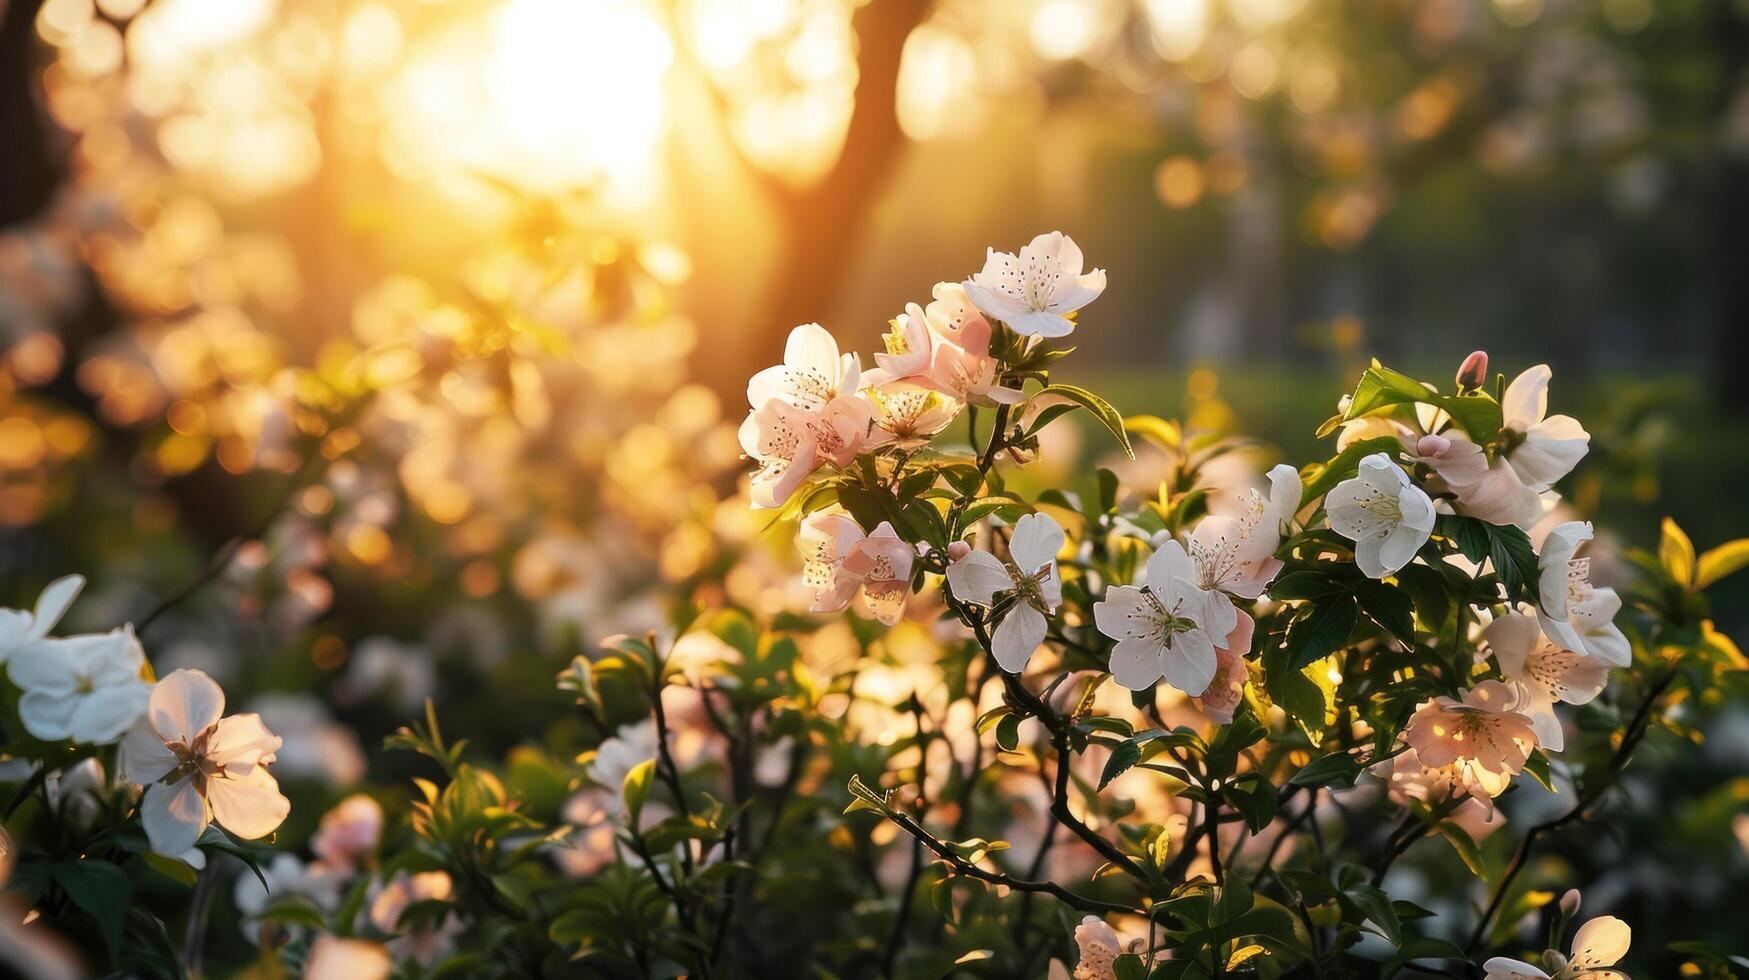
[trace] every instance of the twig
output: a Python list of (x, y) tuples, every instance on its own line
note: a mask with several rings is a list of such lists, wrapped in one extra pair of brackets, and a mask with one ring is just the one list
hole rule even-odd
[(285, 510), (294, 492), (316, 474), (310, 471), (317, 461), (325, 459), (320, 451), (321, 441), (317, 440), (285, 483), (268, 512), (258, 523), (244, 534), (229, 540), (217, 551), (199, 575), (156, 605), (135, 624), (135, 632), (143, 635), (158, 619), (196, 594), (226, 570), (244, 544), (264, 537), (278, 518)]
[(192, 896), (184, 944), (184, 969), (190, 980), (200, 980), (203, 971), (204, 943), (210, 909), (216, 886), (217, 862), (210, 857), (201, 871)]

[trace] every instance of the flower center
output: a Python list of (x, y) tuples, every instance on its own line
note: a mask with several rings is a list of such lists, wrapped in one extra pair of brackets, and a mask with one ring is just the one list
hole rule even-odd
[(1014, 584), (1014, 589), (1018, 598), (1044, 615), (1048, 616), (1052, 613), (1043, 593), (1043, 583), (1049, 577), (1051, 570), (1051, 563), (1047, 562), (1032, 573), (1025, 573), (1011, 560), (1004, 563)]

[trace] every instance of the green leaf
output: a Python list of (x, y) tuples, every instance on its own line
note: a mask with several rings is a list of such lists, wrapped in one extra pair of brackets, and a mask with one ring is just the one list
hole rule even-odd
[(848, 784), (847, 788), (852, 797), (852, 801), (845, 809), (844, 814), (859, 811), (872, 811), (885, 816), (891, 813), (885, 797), (868, 787), (861, 779), (859, 774), (853, 774)]
[(1406, 940), (1401, 946), (1398, 954), (1388, 961), (1384, 970), (1384, 975), (1387, 979), (1413, 960), (1426, 959), (1456, 960), (1467, 958), (1464, 950), (1449, 941), (1432, 937), (1414, 937)]
[(1346, 895), (1378, 929), (1380, 933), (1396, 948), (1402, 945), (1401, 925), (1390, 899), (1381, 889), (1368, 885), (1359, 885), (1348, 888)]
[(1696, 582), (1696, 562), (1694, 546), (1686, 534), (1673, 519), (1667, 517), (1662, 521), (1659, 552), (1660, 563), (1675, 582), (1686, 589)]
[(1181, 728), (1168, 732), (1157, 729), (1150, 729), (1127, 738), (1113, 750), (1101, 775), (1098, 789), (1103, 790), (1112, 780), (1140, 762), (1143, 756), (1144, 747), (1153, 742), (1159, 741), (1163, 745), (1172, 745), (1195, 748), (1200, 747), (1200, 739), (1187, 729)]
[(180, 860), (151, 852), (145, 852), (143, 857), (147, 865), (155, 871), (186, 887), (191, 887), (197, 882), (198, 874), (191, 866)]
[(1287, 781), (1291, 784), (1311, 788), (1327, 786), (1352, 787), (1363, 769), (1355, 757), (1345, 752), (1337, 752), (1316, 759), (1298, 771)]
[(1358, 621), (1357, 599), (1351, 594), (1336, 594), (1312, 603), (1309, 612), (1302, 615), (1290, 626), (1286, 642), (1289, 669), (1299, 670), (1329, 655), (1342, 646), (1353, 631)]
[(1106, 400), (1090, 391), (1076, 386), (1061, 384), (1051, 384), (1042, 390), (1041, 395), (1057, 395), (1086, 408), (1111, 433), (1128, 456), (1133, 459), (1134, 452), (1125, 429), (1124, 418)]
[(131, 884), (124, 870), (111, 862), (94, 859), (58, 862), (54, 867), (54, 879), (74, 904), (94, 920), (107, 946), (112, 963), (119, 957), (123, 927), (130, 903)]
[(1413, 646), (1415, 641), (1414, 616), (1413, 604), (1408, 594), (1400, 589), (1377, 581), (1367, 580), (1356, 585), (1355, 593), (1361, 608), (1372, 621), (1407, 646)]
[(1534, 548), (1524, 531), (1514, 526), (1487, 525), (1491, 537), (1489, 556), (1509, 598), (1518, 597), (1535, 603), (1539, 597), (1539, 571)]
[(1451, 820), (1444, 820), (1437, 825), (1436, 829), (1452, 846), (1471, 873), (1479, 878), (1485, 877), (1485, 867), (1479, 846), (1469, 834)]
[(1253, 834), (1260, 833), (1274, 819), (1278, 802), (1277, 788), (1268, 780), (1255, 773), (1247, 773), (1231, 781), (1222, 791), (1223, 798), (1243, 816), (1247, 826)]
[(1418, 381), (1375, 362), (1361, 376), (1344, 419), (1351, 420), (1402, 405), (1421, 403), (1443, 409), (1478, 444), (1487, 444), (1498, 437), (1503, 421), (1501, 408), (1491, 395), (1479, 391), (1458, 395), (1445, 395), (1429, 389)]

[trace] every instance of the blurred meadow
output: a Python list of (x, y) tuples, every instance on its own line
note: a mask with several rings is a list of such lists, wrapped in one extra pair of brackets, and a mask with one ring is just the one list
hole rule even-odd
[[(1749, 2), (1719, 0), (0, 0), (0, 605), (25, 607), (52, 577), (78, 570), (91, 579), (71, 626), (135, 622), (158, 670), (204, 668), (287, 740), (277, 768), (294, 805), (281, 836), (299, 842), (341, 791), (369, 780), (393, 798), (426, 764), (381, 742), (434, 701), (446, 727), (494, 758), (527, 746), (571, 753), (581, 724), (552, 675), (602, 636), (662, 626), (672, 596), (777, 613), (793, 601), (771, 567), (794, 563), (791, 545), (758, 554), (764, 516), (747, 513), (737, 425), (748, 375), (778, 358), (790, 327), (809, 321), (871, 337), (939, 278), (1054, 227), (1072, 234), (1112, 286), (1083, 321), (1065, 380), (1099, 388), (1123, 411), (1178, 418), (1197, 431), (1258, 433), (1287, 461), (1317, 457), (1312, 427), (1375, 355), (1417, 376), (1445, 379), (1477, 347), (1501, 366), (1549, 363), (1595, 440), (1569, 495), (1622, 546), (1651, 546), (1669, 513), (1700, 543), (1744, 535), (1749, 422)], [(1565, 851), (1657, 951), (1698, 908), (1741, 902), (1749, 864), (1742, 747), (1749, 724), (1740, 691), (1718, 711), (1713, 743), (1642, 778), (1686, 781), (1693, 799), (1672, 815), (1644, 803), (1620, 840)], [(1107, 452), (1091, 430), (1052, 458), (1085, 487)], [(1749, 629), (1749, 585), (1739, 578), (1718, 590), (1720, 629)], [(208, 956), (242, 963), (248, 944), (231, 929)], [(518, 791), (558, 795), (533, 766)]]

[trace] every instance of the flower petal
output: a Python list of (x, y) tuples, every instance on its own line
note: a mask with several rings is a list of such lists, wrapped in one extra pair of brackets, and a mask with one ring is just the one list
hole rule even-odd
[(193, 848), (209, 821), (208, 805), (196, 789), (193, 778), (185, 778), (172, 785), (155, 783), (147, 787), (140, 805), (141, 821), (153, 850), (165, 856), (178, 857)]
[(72, 737), (72, 719), (83, 696), (72, 691), (27, 690), (20, 699), (18, 706), (19, 715), (25, 729), (35, 738), (46, 741), (61, 741)]
[(40, 639), (45, 637), (57, 624), (84, 586), (86, 579), (76, 574), (66, 576), (51, 582), (40, 595), (34, 610), (29, 639)]
[(284, 741), (268, 731), (258, 714), (251, 712), (230, 716), (219, 721), (208, 743), (207, 758), (212, 762), (224, 767), (229, 775), (241, 775), (254, 767), (272, 762)]
[(78, 650), (96, 640), (100, 641), (102, 633), (81, 637), (44, 639), (27, 644), (8, 660), (7, 671), (13, 683), (23, 690), (62, 693), (73, 693), (79, 684), (76, 668)]
[(70, 720), (71, 736), (75, 742), (94, 745), (104, 745), (115, 742), (133, 727), (143, 713), (150, 695), (150, 684), (137, 680), (99, 688), (80, 698)]
[(959, 600), (985, 606), (992, 604), (995, 593), (1013, 587), (1013, 580), (1007, 569), (999, 559), (987, 552), (974, 550), (948, 567), (946, 576), (954, 594)]
[(1218, 660), (1212, 640), (1205, 630), (1198, 629), (1173, 635), (1172, 646), (1163, 653), (1161, 665), (1165, 680), (1174, 687), (1192, 696), (1200, 696), (1207, 690), (1216, 673)]
[(1519, 374), (1508, 386), (1501, 400), (1503, 420), (1506, 427), (1515, 428), (1522, 432), (1542, 421), (1545, 417), (1547, 404), (1547, 392), (1552, 372), (1547, 364), (1538, 364)]
[(264, 767), (256, 766), (244, 776), (216, 778), (208, 781), (208, 793), (214, 821), (231, 833), (246, 839), (265, 837), (279, 827), (289, 812), (290, 801), (279, 792), (276, 780)]
[(1127, 638), (1119, 641), (1114, 647), (1110, 656), (1109, 669), (1115, 681), (1124, 688), (1133, 691), (1144, 691), (1162, 678), (1162, 646), (1156, 641), (1139, 638)]
[(1194, 565), (1183, 545), (1174, 539), (1164, 542), (1149, 560), (1146, 567), (1146, 582), (1157, 590), (1164, 590), (1175, 580), (1196, 581), (1197, 577)]
[(225, 701), (223, 691), (215, 681), (204, 672), (190, 669), (179, 669), (167, 675), (156, 684), (150, 697), (147, 716), (153, 727), (165, 741), (191, 743), (196, 735), (219, 720), (223, 713)]
[(1020, 673), (1046, 636), (1048, 625), (1044, 615), (1027, 603), (1017, 602), (1008, 612), (997, 626), (991, 638), (992, 652), (1001, 668), (1008, 673)]
[(1486, 972), (1485, 980), (1549, 980), (1549, 974), (1536, 967), (1518, 960), (1502, 957), (1495, 957), (1487, 960), (1483, 967)]
[(1065, 543), (1065, 534), (1060, 525), (1049, 515), (1041, 513), (1023, 515), (1016, 523), (1010, 541), (1010, 552), (1016, 565), (1030, 575), (1055, 558)]
[(1574, 938), (1570, 965), (1581, 970), (1613, 966), (1626, 954), (1631, 942), (1631, 929), (1625, 921), (1612, 916), (1605, 916), (1590, 920), (1580, 927)]
[(118, 778), (142, 785), (152, 785), (175, 769), (180, 761), (147, 720), (140, 718), (122, 740), (118, 754)]

